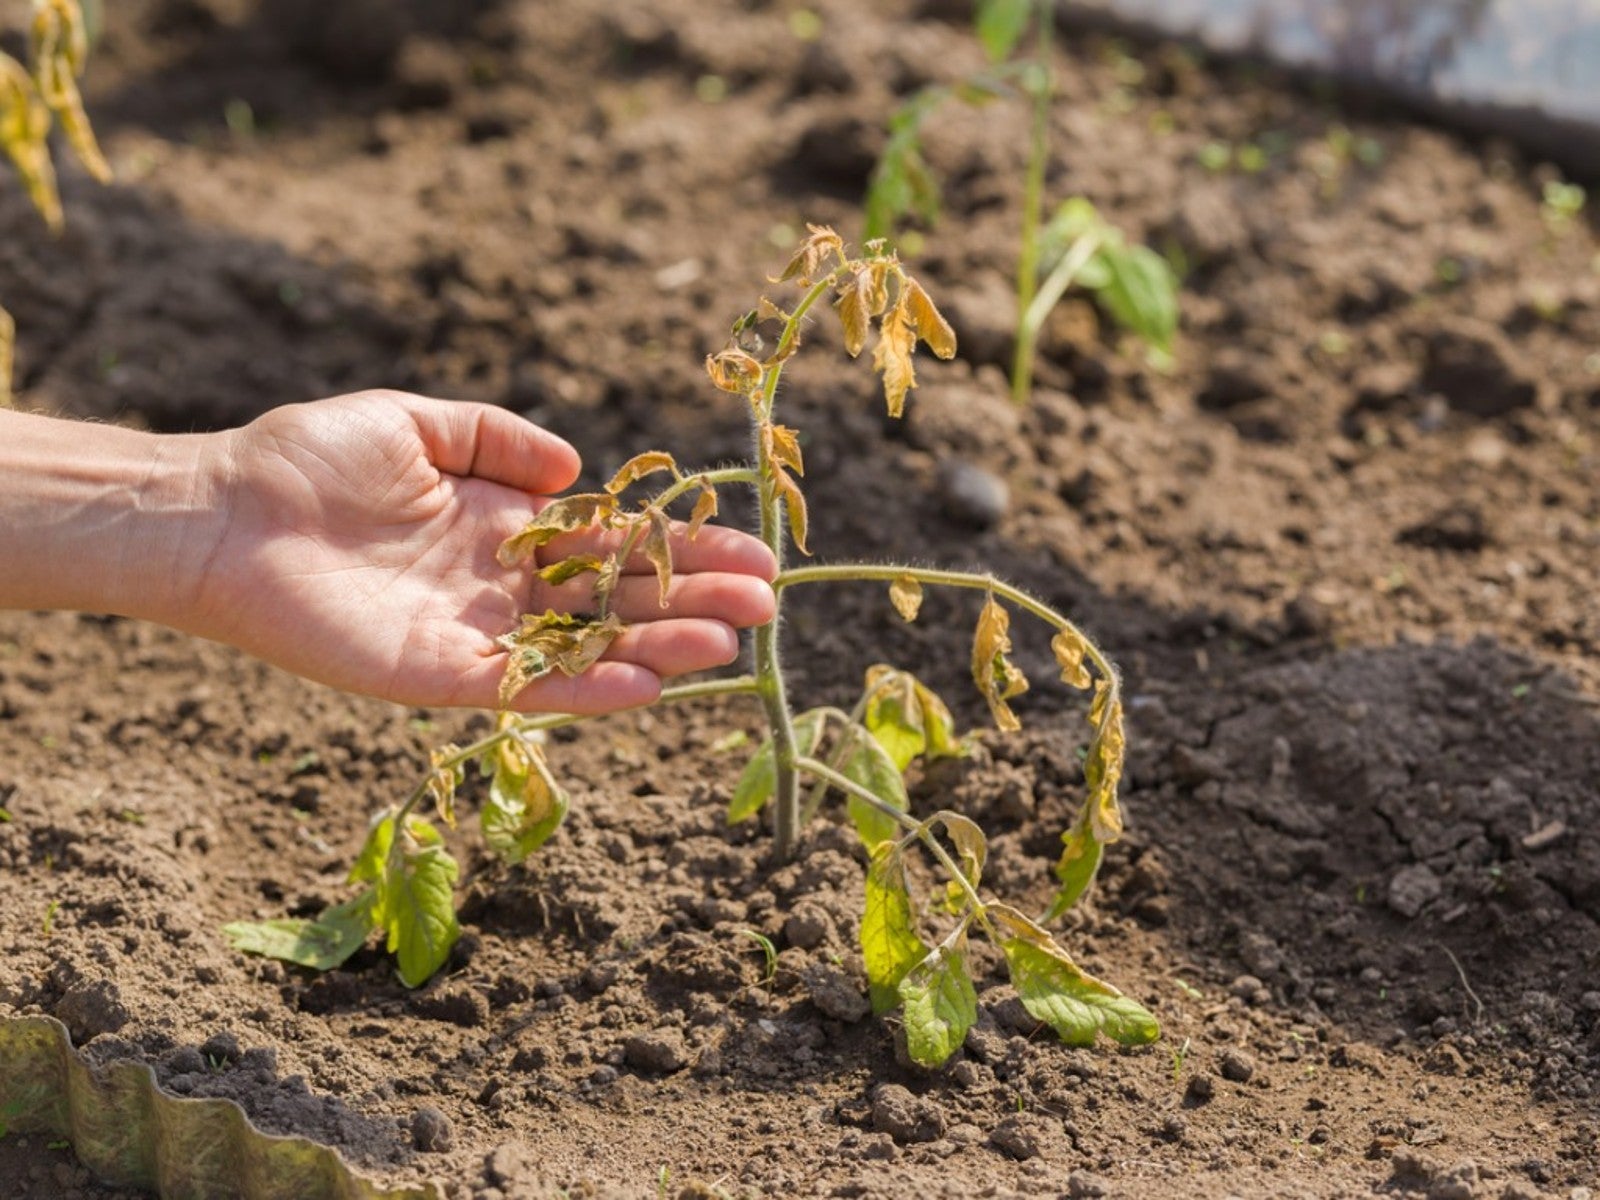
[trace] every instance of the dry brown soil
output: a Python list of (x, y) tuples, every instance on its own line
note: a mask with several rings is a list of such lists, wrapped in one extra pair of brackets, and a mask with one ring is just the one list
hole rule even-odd
[[(410, 992), (371, 948), (326, 977), (232, 954), (218, 931), (228, 919), (314, 913), (335, 899), (369, 815), (412, 787), (426, 746), (482, 726), (484, 717), (398, 709), (330, 692), (165, 630), (93, 616), (6, 614), (0, 624), (0, 1012), (53, 1012), (98, 1056), (148, 1060), (176, 1094), (233, 1096), (267, 1129), (326, 1140), (377, 1179), (440, 1179), (450, 1196), (1271, 1196), (1588, 1197), (1600, 1174), (1600, 277), (1591, 225), (1553, 232), (1540, 217), (1538, 163), (1175, 49), (1064, 39), (1050, 195), (1082, 194), (1188, 265), (1176, 366), (1157, 372), (1076, 301), (1051, 326), (1033, 407), (1013, 410), (1003, 380), (1025, 123), (1016, 103), (948, 111), (929, 138), (948, 208), (914, 267), (955, 320), (964, 358), (926, 365), (906, 422), (886, 423), (869, 370), (846, 361), (826, 320), (788, 376), (785, 413), (804, 433), (815, 544), (824, 556), (988, 566), (1079, 616), (1123, 664), (1130, 696), (1129, 834), (1064, 937), (1084, 962), (1157, 1012), (1166, 1038), (1143, 1051), (1064, 1050), (1020, 1015), (995, 960), (981, 959), (984, 1021), (947, 1071), (897, 1066), (890, 1030), (858, 1012), (861, 856), (831, 816), (811, 832), (802, 864), (774, 872), (754, 828), (726, 829), (720, 815), (757, 714), (735, 703), (614, 718), (554, 743), (576, 807), (563, 833), (523, 869), (497, 867), (462, 833), (464, 937), (447, 970)], [(169, 429), (226, 426), (280, 403), (378, 384), (491, 400), (550, 424), (585, 450), (591, 483), (648, 446), (711, 463), (742, 454), (745, 416), (706, 385), (701, 365), (807, 220), (859, 234), (859, 197), (895, 98), (980, 65), (956, 6), (814, 0), (821, 36), (796, 37), (790, 0), (445, 3), (132, 0), (112, 6), (90, 98), (120, 180), (104, 191), (68, 170), (68, 234), (46, 240), (15, 186), (0, 187), (0, 291), (21, 324), (20, 382), (29, 405)], [(995, 835), (994, 886), (1041, 905), (1055, 837), (1080, 797), (1081, 702), (1053, 683), (1043, 634), (1018, 625), (1026, 731), (914, 781), (918, 805), (961, 804)], [(870, 588), (797, 593), (787, 632), (793, 689), (804, 703), (847, 701), (871, 661), (916, 668), (976, 727), (984, 717), (964, 678), (971, 603), (937, 596), (911, 628)], [(60, 1149), (0, 1139), (0, 1195), (110, 1198)], [(1207, 170), (1196, 156), (1209, 141), (1267, 148), (1264, 170)], [(746, 928), (766, 932), (782, 952), (770, 982)]]

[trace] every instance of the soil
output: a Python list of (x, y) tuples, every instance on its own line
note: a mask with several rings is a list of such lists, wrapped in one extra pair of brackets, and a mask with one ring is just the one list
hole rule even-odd
[[(1003, 380), (1026, 120), (1014, 102), (946, 110), (928, 134), (947, 209), (913, 263), (961, 335), (961, 361), (925, 364), (904, 424), (886, 422), (872, 376), (822, 320), (787, 375), (786, 416), (805, 432), (814, 546), (826, 557), (985, 565), (1076, 615), (1122, 662), (1130, 695), (1129, 834), (1062, 935), (1085, 964), (1157, 1013), (1165, 1040), (1141, 1051), (1063, 1049), (1020, 1014), (996, 962), (981, 961), (983, 1020), (951, 1067), (929, 1074), (897, 1063), (891, 1030), (863, 1013), (856, 936), (862, 857), (833, 815), (811, 828), (803, 862), (774, 872), (759, 831), (720, 816), (757, 715), (736, 703), (622, 716), (559, 737), (553, 755), (577, 802), (564, 831), (523, 868), (497, 866), (462, 833), (464, 938), (445, 972), (409, 992), (374, 948), (325, 976), (232, 954), (218, 930), (229, 919), (312, 914), (336, 899), (370, 814), (410, 790), (428, 746), (484, 726), (484, 716), (400, 709), (319, 689), (220, 648), (135, 622), (67, 614), (0, 615), (0, 1012), (56, 1014), (94, 1057), (146, 1060), (175, 1094), (232, 1096), (266, 1129), (323, 1140), (380, 1181), (439, 1180), (448, 1196), (1268, 1196), (1589, 1197), (1600, 1177), (1600, 274), (1592, 225), (1546, 226), (1539, 164), (1166, 45), (1120, 46), (1087, 36), (1062, 39), (1050, 195), (1080, 194), (1188, 266), (1176, 363), (1161, 371), (1071, 298), (1048, 330), (1034, 405), (1013, 410)], [(104, 191), (67, 169), (68, 233), (45, 239), (16, 187), (0, 188), (0, 292), (20, 324), (19, 380), (28, 405), (164, 429), (224, 427), (277, 404), (377, 384), (498, 402), (548, 424), (584, 449), (591, 484), (639, 449), (662, 446), (710, 463), (742, 454), (745, 416), (706, 385), (701, 365), (809, 220), (859, 234), (859, 199), (891, 106), (912, 89), (980, 66), (959, 5), (815, 1), (818, 37), (780, 0), (340, 5), (130, 0), (109, 7), (89, 100), (120, 180)], [(959, 803), (994, 835), (993, 886), (1030, 908), (1044, 905), (1055, 838), (1080, 799), (1081, 701), (1054, 683), (1044, 636), (1017, 625), (1026, 730), (913, 780), (917, 804)], [(971, 600), (933, 595), (915, 626), (901, 625), (877, 588), (793, 595), (790, 684), (803, 703), (844, 702), (874, 660), (913, 667), (975, 728), (985, 717), (964, 679)], [(60, 1149), (0, 1138), (0, 1194), (112, 1198)], [(1264, 146), (1262, 170), (1206, 169), (1202, 146)], [(771, 979), (746, 929), (772, 936), (781, 954)]]

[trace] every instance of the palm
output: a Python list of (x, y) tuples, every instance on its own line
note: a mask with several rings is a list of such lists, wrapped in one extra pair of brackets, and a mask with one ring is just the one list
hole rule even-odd
[[(235, 435), (235, 502), (219, 559), (224, 565), (212, 610), (230, 626), (217, 634), (277, 664), (332, 685), (410, 703), (491, 707), (505, 658), (495, 642), (529, 608), (584, 606), (582, 588), (542, 589), (531, 596), (525, 569), (505, 569), (494, 558), (498, 544), (524, 524), (541, 496), (568, 486), (577, 472), (577, 457), (566, 444), (499, 410), (382, 394), (363, 395), (276, 410)], [(538, 681), (519, 697), (519, 707), (589, 712), (646, 703), (653, 699), (660, 677), (728, 662), (738, 648), (731, 626), (756, 623), (770, 616), (771, 596), (759, 576), (770, 575), (771, 559), (756, 541), (727, 530), (707, 531), (695, 546), (679, 546), (684, 573), (665, 611), (628, 579), (617, 595), (621, 616), (636, 622), (602, 662), (578, 679), (551, 677)]]

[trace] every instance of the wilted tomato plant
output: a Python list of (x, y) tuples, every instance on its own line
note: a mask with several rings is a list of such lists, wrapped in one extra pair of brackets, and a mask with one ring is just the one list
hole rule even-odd
[[(1101, 1032), (1126, 1045), (1157, 1037), (1156, 1020), (1140, 1005), (1080, 969), (1045, 926), (1080, 900), (1096, 875), (1104, 847), (1123, 832), (1117, 790), (1123, 762), (1123, 717), (1118, 676), (1107, 659), (1070, 620), (1043, 602), (989, 575), (900, 565), (843, 564), (789, 567), (777, 575), (778, 616), (756, 630), (753, 672), (666, 688), (658, 703), (738, 693), (760, 701), (769, 731), (733, 788), (727, 819), (739, 823), (772, 808), (773, 855), (780, 863), (796, 855), (800, 830), (830, 796), (841, 797), (868, 859), (860, 939), (873, 1008), (901, 1012), (908, 1055), (923, 1065), (941, 1064), (959, 1047), (978, 1014), (967, 941), (975, 931), (999, 946), (1024, 1006), (1068, 1043), (1089, 1044)], [(915, 383), (914, 350), (919, 341), (943, 359), (955, 355), (955, 336), (927, 293), (880, 240), (853, 256), (834, 230), (814, 226), (780, 277), (803, 290), (788, 309), (765, 297), (736, 323), (728, 346), (706, 360), (713, 384), (744, 399), (753, 420), (752, 460), (744, 466), (684, 470), (667, 451), (649, 451), (628, 461), (602, 491), (558, 498), (499, 548), (503, 564), (537, 563), (537, 551), (565, 533), (597, 526), (620, 534), (614, 554), (571, 557), (533, 568), (549, 584), (592, 576), (592, 613), (530, 612), (500, 640), (508, 654), (499, 697), (505, 709), (530, 682), (554, 671), (576, 676), (597, 661), (625, 626), (610, 605), (625, 563), (640, 553), (654, 566), (664, 604), (673, 573), (669, 513), (682, 501), (691, 539), (716, 512), (722, 488), (752, 487), (759, 503), (761, 537), (782, 564), (788, 543), (809, 554), (800, 437), (778, 419), (778, 384), (810, 311), (831, 298), (852, 357), (862, 353), (877, 326), (873, 355), (891, 416), (899, 416)], [(947, 705), (917, 677), (895, 666), (873, 665), (854, 708), (819, 707), (795, 713), (786, 694), (781, 652), (782, 599), (792, 588), (848, 581), (881, 582), (900, 617), (915, 621), (927, 586), (969, 589), (981, 597), (971, 651), (971, 676), (1002, 731), (1021, 727), (1010, 703), (1029, 683), (1011, 659), (1011, 614), (1020, 611), (1053, 629), (1053, 653), (1066, 683), (1090, 692), (1085, 801), (1063, 837), (1053, 902), (1037, 921), (985, 889), (987, 838), (970, 818), (953, 811), (911, 813), (903, 774), (912, 762), (963, 753)], [(581, 719), (570, 715), (515, 716), (502, 711), (493, 732), (470, 745), (438, 748), (423, 779), (404, 803), (378, 815), (349, 878), (360, 894), (315, 919), (229, 926), (236, 946), (323, 969), (336, 966), (381, 929), (404, 982), (418, 986), (443, 965), (459, 932), (451, 897), (458, 870), (424, 805), (453, 827), (456, 792), (470, 763), (489, 780), (479, 824), (489, 847), (516, 863), (543, 844), (561, 823), (570, 804), (541, 743), (541, 731)], [(944, 878), (932, 895), (918, 896), (905, 866), (913, 853), (927, 853)], [(665, 485), (630, 506), (623, 495), (659, 478)], [(757, 325), (781, 329), (770, 347), (755, 335)]]

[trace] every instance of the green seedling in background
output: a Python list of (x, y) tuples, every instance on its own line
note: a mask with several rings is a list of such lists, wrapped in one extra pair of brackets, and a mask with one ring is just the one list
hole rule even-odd
[[(901, 1013), (907, 1052), (916, 1062), (936, 1066), (953, 1053), (976, 1018), (976, 994), (968, 963), (968, 937), (976, 931), (999, 947), (1024, 1006), (1068, 1043), (1087, 1046), (1101, 1032), (1126, 1045), (1157, 1038), (1157, 1022), (1140, 1005), (1082, 971), (1044, 925), (1080, 901), (1096, 874), (1104, 845), (1120, 838), (1123, 820), (1117, 797), (1124, 746), (1120, 681), (1110, 662), (1071, 621), (1047, 604), (989, 575), (901, 565), (842, 564), (783, 568), (775, 581), (780, 613), (755, 631), (754, 672), (666, 688), (657, 703), (739, 694), (759, 702), (768, 730), (731, 791), (730, 824), (772, 812), (772, 859), (781, 865), (796, 856), (800, 831), (829, 797), (839, 797), (869, 860), (859, 937), (874, 1010)], [(664, 604), (673, 573), (669, 511), (680, 501), (689, 506), (688, 537), (717, 512), (722, 488), (750, 487), (759, 503), (759, 534), (782, 566), (788, 547), (809, 555), (800, 434), (778, 421), (779, 381), (812, 309), (831, 300), (853, 357), (875, 337), (872, 354), (891, 417), (899, 417), (916, 380), (913, 355), (919, 341), (943, 359), (955, 355), (955, 337), (926, 291), (880, 240), (853, 255), (833, 230), (814, 225), (780, 277), (802, 290), (791, 308), (765, 297), (734, 325), (729, 344), (706, 360), (712, 383), (742, 400), (752, 419), (752, 456), (745, 466), (684, 470), (667, 451), (648, 451), (627, 462), (602, 492), (558, 498), (499, 548), (502, 564), (526, 563), (546, 582), (592, 579), (591, 613), (530, 613), (500, 640), (508, 655), (500, 693), (503, 708), (531, 681), (554, 671), (576, 676), (597, 660), (624, 626), (610, 606), (623, 564), (639, 553), (654, 567)], [(981, 597), (972, 644), (971, 675), (1000, 730), (1021, 728), (1011, 703), (1029, 684), (1011, 658), (1010, 615), (1017, 610), (1045, 623), (1064, 682), (1091, 692), (1085, 799), (1065, 834), (1050, 910), (1037, 921), (984, 891), (987, 837), (971, 819), (952, 810), (912, 814), (904, 777), (911, 764), (964, 752), (946, 704), (916, 676), (894, 666), (873, 665), (852, 711), (826, 706), (795, 712), (788, 698), (780, 651), (783, 599), (792, 588), (864, 581), (887, 585), (888, 599), (904, 621), (916, 620), (926, 587), (966, 588)], [(489, 782), (478, 820), (489, 848), (515, 864), (539, 848), (558, 828), (570, 803), (547, 758), (542, 731), (583, 719), (572, 715), (517, 716), (502, 711), (493, 732), (470, 745), (436, 749), (427, 774), (403, 804), (377, 814), (349, 879), (359, 893), (315, 920), (230, 925), (235, 946), (324, 970), (338, 964), (379, 930), (405, 984), (417, 987), (443, 966), (459, 933), (452, 893), (458, 870), (437, 824), (418, 811), (429, 804), (440, 823), (456, 826), (456, 793), (470, 764)], [(561, 534), (596, 526), (622, 534), (615, 554), (548, 560), (539, 551)], [(913, 889), (908, 859), (927, 853), (944, 879), (928, 896)], [(666, 484), (630, 506), (621, 497), (660, 476)], [(1076, 236), (1110, 240), (1098, 224)]]
[[(1055, 19), (1055, 0), (981, 0), (975, 12), (975, 32), (992, 66), (955, 86), (934, 86), (918, 92), (891, 117), (888, 142), (872, 176), (865, 202), (865, 237), (889, 239), (908, 218), (931, 225), (940, 215), (940, 188), (922, 153), (921, 134), (926, 123), (950, 98), (978, 104), (1019, 89), (1030, 103), (1029, 153), (1025, 170), (1021, 239), (1014, 277), (1018, 317), (1011, 374), (1012, 399), (1021, 406), (1030, 400), (1038, 334), (1054, 305), (1074, 282), (1089, 288), (1108, 317), (1146, 342), (1163, 361), (1169, 355), (1177, 321), (1177, 276), (1163, 259), (1144, 247), (1129, 246), (1121, 234), (1099, 218), (1085, 199), (1068, 200), (1048, 222), (1044, 217), (1044, 186), (1049, 157), (1049, 127), (1054, 88), (1052, 59)], [(1029, 57), (1014, 57), (1030, 26), (1035, 30)], [(1118, 69), (1119, 78), (1132, 79), (1127, 69)]]

